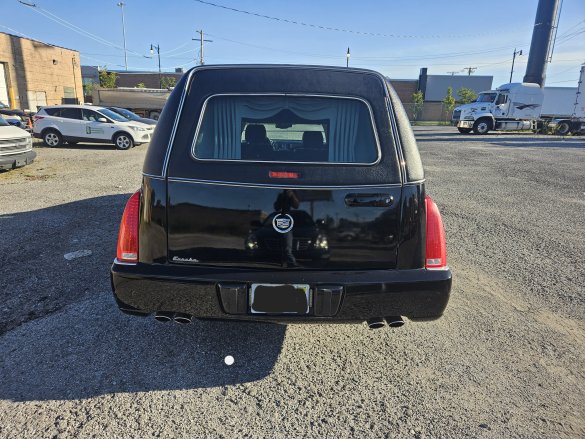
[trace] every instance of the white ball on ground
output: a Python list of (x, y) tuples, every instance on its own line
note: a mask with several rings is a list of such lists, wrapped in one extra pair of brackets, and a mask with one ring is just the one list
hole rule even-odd
[(230, 366), (235, 363), (233, 362), (235, 361), (233, 357), (234, 356), (229, 355), (225, 357), (224, 361), (226, 365)]

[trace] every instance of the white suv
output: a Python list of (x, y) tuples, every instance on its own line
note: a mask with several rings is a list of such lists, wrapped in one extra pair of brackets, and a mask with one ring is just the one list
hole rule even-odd
[(41, 108), (34, 117), (33, 137), (42, 138), (46, 146), (55, 147), (59, 146), (64, 142), (75, 144), (79, 142), (113, 143), (119, 150), (126, 150), (142, 143), (150, 142), (154, 127), (140, 122), (132, 121), (104, 107), (77, 105), (59, 105)]

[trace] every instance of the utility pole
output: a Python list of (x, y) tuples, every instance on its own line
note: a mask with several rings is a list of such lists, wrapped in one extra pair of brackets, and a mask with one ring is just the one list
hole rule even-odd
[(116, 4), (121, 8), (122, 17), (123, 33), (123, 42), (124, 54), (125, 68), (126, 72), (128, 70), (127, 55), (126, 43), (125, 24), (124, 9), (125, 3), (121, 1), (120, 2)]
[(76, 61), (75, 56), (73, 56), (72, 59), (72, 65), (74, 84), (74, 92), (75, 96), (76, 104), (79, 104), (79, 101), (77, 93), (76, 74), (75, 68), (77, 64)]
[(516, 49), (514, 49), (513, 56), (512, 65), (511, 69), (510, 78), (509, 82), (511, 83), (512, 81), (512, 77), (514, 69), (514, 64), (516, 55), (522, 55), (522, 50), (516, 51)]
[(204, 34), (203, 30), (198, 30), (195, 32), (199, 33), (199, 38), (192, 38), (193, 42), (199, 40), (200, 44), (200, 54), (199, 65), (203, 65), (204, 63), (204, 42), (213, 42), (213, 40), (204, 39)]
[(350, 49), (348, 46), (346, 54), (346, 68), (348, 68), (350, 56)]
[(467, 70), (468, 72), (468, 76), (469, 76), (478, 68), (476, 67), (465, 67), (467, 68), (463, 68), (463, 70)]
[(450, 72), (445, 72), (451, 75), (452, 76), (453, 76), (461, 71), (448, 71)]
[(158, 56), (158, 74), (159, 84), (159, 88), (162, 88), (161, 70), (160, 53), (160, 45), (155, 45), (151, 44), (150, 47), (150, 51), (151, 55), (154, 54), (154, 49), (156, 49)]

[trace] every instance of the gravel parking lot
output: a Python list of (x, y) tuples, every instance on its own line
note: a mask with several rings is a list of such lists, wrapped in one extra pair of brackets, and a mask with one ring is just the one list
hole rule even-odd
[[(416, 132), (428, 178), (427, 189), (443, 212), (454, 280), (451, 300), (443, 318), (432, 323), (408, 323), (400, 329), (368, 330), (365, 325), (300, 325), (244, 324), (206, 321), (184, 326), (125, 316), (118, 311), (111, 296), (108, 269), (115, 252), (118, 225), (127, 197), (138, 188), (146, 145), (119, 152), (108, 146), (80, 145), (50, 149), (39, 146), (37, 159), (33, 165), (0, 175), (0, 437), (372, 437), (585, 438), (585, 138), (520, 134), (460, 135), (451, 127), (416, 127)], [(68, 260), (65, 254), (84, 250), (86, 255)], [(223, 364), (226, 354), (236, 358), (233, 366)]]

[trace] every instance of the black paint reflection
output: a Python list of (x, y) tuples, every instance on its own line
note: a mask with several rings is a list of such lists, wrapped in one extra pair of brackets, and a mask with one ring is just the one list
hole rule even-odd
[[(399, 201), (401, 188), (333, 189), (289, 189), (262, 187), (249, 187), (178, 182), (170, 181), (169, 186), (168, 239), (169, 259), (174, 263), (223, 265), (247, 267), (357, 269), (392, 268), (396, 265), (396, 250), (399, 225), (398, 204), (387, 207), (364, 206), (360, 207), (346, 206), (345, 199), (348, 193), (385, 193)], [(276, 222), (286, 223), (286, 214), (295, 222), (292, 230), (280, 234), (275, 227)]]
[[(304, 265), (305, 259), (316, 263), (329, 258), (329, 248), (327, 234), (317, 226), (320, 222), (315, 222), (309, 213), (304, 210), (298, 210), (301, 202), (296, 190), (286, 189), (279, 193), (273, 206), (275, 210), (262, 222), (256, 221), (251, 224), (252, 228), (245, 241), (245, 247), (253, 259), (260, 260), (266, 259), (274, 261), (279, 259), (282, 267), (298, 267)], [(282, 226), (286, 230), (289, 226), (293, 228), (287, 231), (279, 230), (279, 221), (283, 221)]]

